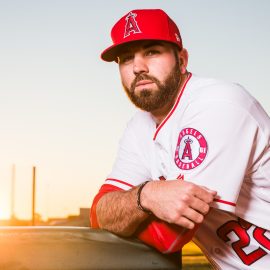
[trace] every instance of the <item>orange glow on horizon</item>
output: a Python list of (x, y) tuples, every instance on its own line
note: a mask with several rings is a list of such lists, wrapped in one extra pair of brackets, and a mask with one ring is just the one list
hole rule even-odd
[(9, 207), (6, 207), (2, 205), (1, 207), (0, 205), (0, 220), (5, 220), (10, 219), (10, 212), (8, 208)]

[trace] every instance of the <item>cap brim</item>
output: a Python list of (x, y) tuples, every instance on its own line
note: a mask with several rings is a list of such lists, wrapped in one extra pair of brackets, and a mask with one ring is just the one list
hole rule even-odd
[(129, 41), (119, 44), (115, 44), (111, 46), (104, 50), (101, 54), (101, 58), (105, 61), (110, 62), (117, 61), (118, 52), (126, 45), (129, 44), (136, 42), (138, 40), (131, 40), (133, 41)]
[(122, 45), (113, 45), (103, 51), (101, 54), (101, 59), (107, 62), (109, 62), (116, 61), (117, 55), (118, 47)]
[(170, 40), (163, 39), (159, 39), (153, 38), (154, 39), (148, 38), (144, 38), (146, 39), (141, 39), (129, 41), (119, 44), (115, 44), (111, 46), (104, 50), (101, 54), (101, 59), (107, 62), (111, 62), (116, 61), (117, 63), (117, 56), (119, 55), (119, 51), (125, 46), (128, 44), (135, 43), (141, 41), (151, 40), (168, 42), (176, 45), (181, 49), (183, 48), (179, 46), (179, 44)]

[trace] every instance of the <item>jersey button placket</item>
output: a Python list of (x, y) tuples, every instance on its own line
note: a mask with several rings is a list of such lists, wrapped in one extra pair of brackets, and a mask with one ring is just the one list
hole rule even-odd
[(163, 146), (159, 142), (155, 142), (156, 147), (157, 159), (157, 164), (160, 168), (160, 170), (162, 173), (161, 177), (162, 176), (164, 176), (166, 179), (167, 173), (168, 175), (167, 168), (168, 168), (167, 164), (166, 151)]

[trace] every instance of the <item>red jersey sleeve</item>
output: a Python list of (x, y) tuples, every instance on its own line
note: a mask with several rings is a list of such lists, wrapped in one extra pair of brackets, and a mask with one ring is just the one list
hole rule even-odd
[(195, 233), (199, 226), (197, 224), (194, 229), (190, 230), (176, 225), (167, 223), (163, 221), (156, 219), (151, 219), (138, 230), (136, 234), (137, 238), (149, 245), (157, 249), (163, 253), (172, 253), (180, 251), (182, 247), (192, 239)]

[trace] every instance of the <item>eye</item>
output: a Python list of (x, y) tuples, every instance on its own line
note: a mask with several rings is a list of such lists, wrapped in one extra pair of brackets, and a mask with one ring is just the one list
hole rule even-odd
[(145, 56), (152, 56), (156, 55), (160, 53), (159, 50), (153, 49), (149, 49), (151, 50), (147, 50), (145, 54), (147, 55)]
[(118, 62), (122, 64), (124, 64), (130, 62), (133, 58), (133, 54), (124, 54), (118, 57)]

